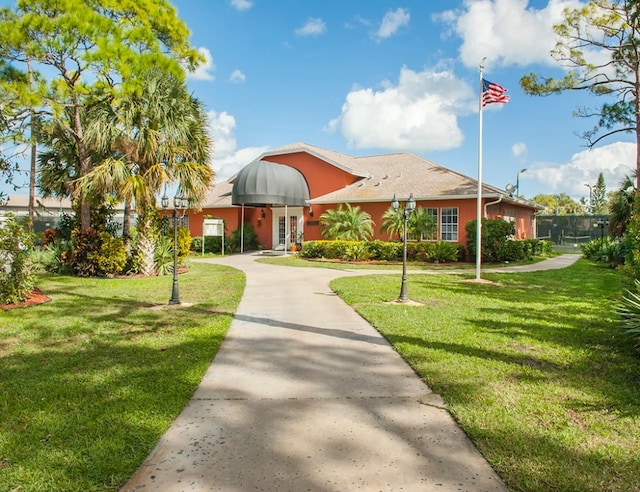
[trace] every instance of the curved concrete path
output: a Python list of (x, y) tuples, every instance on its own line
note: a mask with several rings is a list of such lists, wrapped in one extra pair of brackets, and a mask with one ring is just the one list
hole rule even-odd
[[(370, 274), (363, 270), (354, 271), (282, 267), (258, 263), (253, 253), (209, 261), (241, 268), (247, 276), (246, 290), (224, 342), (193, 397), (141, 467), (121, 491), (414, 491), (507, 491), (505, 485), (450, 416), (440, 400), (392, 348), (381, 335), (332, 292), (327, 285), (337, 276)], [(564, 267), (576, 260), (579, 255), (565, 255), (527, 267), (506, 267), (498, 271), (524, 271)]]

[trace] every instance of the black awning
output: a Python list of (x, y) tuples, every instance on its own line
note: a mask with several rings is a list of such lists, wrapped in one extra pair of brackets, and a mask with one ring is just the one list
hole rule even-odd
[(237, 175), (232, 188), (232, 205), (263, 206), (267, 204), (295, 206), (306, 206), (310, 197), (308, 185), (303, 175), (298, 170), (285, 165), (262, 160), (258, 160), (251, 163), (243, 168)]

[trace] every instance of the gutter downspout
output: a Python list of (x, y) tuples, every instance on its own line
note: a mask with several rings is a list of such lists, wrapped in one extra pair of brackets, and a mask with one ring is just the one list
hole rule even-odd
[(500, 195), (497, 201), (485, 203), (484, 207), (484, 211), (483, 218), (487, 219), (486, 218), (487, 214), (487, 209), (489, 205), (492, 205), (499, 204), (502, 200), (504, 196), (505, 195)]

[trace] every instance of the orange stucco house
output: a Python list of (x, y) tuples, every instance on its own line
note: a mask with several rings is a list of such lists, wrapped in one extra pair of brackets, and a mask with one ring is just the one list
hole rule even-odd
[[(374, 238), (389, 240), (388, 235), (381, 232), (382, 215), (390, 207), (394, 194), (402, 204), (412, 194), (418, 207), (426, 208), (437, 221), (437, 234), (427, 240), (441, 240), (465, 244), (467, 240), (465, 226), (477, 214), (477, 180), (411, 154), (403, 153), (356, 157), (301, 143), (296, 143), (267, 152), (248, 165), (229, 181), (215, 184), (200, 210), (187, 210), (187, 220), (192, 237), (202, 236), (205, 218), (223, 219), (227, 236), (244, 224), (251, 224), (263, 249), (288, 249), (289, 244), (306, 240), (321, 239), (320, 216), (325, 211), (346, 203), (359, 207), (370, 214), (375, 224)], [(491, 185), (483, 184), (482, 195), (482, 209), (486, 218), (502, 218), (516, 223), (517, 238), (535, 238), (535, 214), (539, 207)]]

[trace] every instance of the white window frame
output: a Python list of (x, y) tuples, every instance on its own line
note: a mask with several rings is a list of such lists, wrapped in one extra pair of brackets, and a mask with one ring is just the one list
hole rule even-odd
[(459, 234), (458, 230), (459, 228), (459, 207), (442, 207), (440, 210), (440, 236), (441, 240), (449, 242), (458, 242)]

